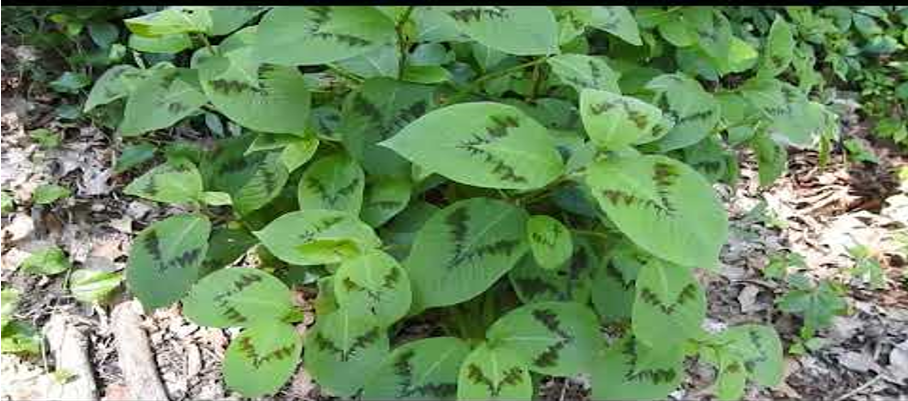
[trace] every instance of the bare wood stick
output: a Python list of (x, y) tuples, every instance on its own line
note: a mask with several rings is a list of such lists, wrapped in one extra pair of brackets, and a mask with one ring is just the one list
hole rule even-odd
[(147, 335), (140, 326), (141, 320), (135, 300), (121, 303), (114, 308), (111, 318), (111, 327), (115, 338), (119, 365), (123, 373), (126, 384), (133, 399), (168, 401), (167, 392), (159, 376)]
[(74, 325), (68, 317), (62, 314), (54, 314), (45, 326), (43, 331), (50, 350), (54, 357), (56, 370), (65, 373), (67, 377), (62, 383), (55, 384), (48, 389), (47, 394), (48, 399), (65, 400), (98, 400), (97, 389), (89, 356), (89, 342), (85, 335)]

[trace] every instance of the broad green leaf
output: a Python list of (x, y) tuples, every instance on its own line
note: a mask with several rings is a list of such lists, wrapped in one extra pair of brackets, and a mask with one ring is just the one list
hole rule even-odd
[(384, 226), (381, 230), (382, 239), (387, 247), (387, 251), (399, 260), (404, 259), (410, 252), (412, 245), (417, 233), (430, 218), (440, 209), (439, 207), (421, 200), (414, 200), (402, 211)]
[(189, 35), (185, 33), (178, 33), (151, 37), (134, 34), (129, 36), (128, 43), (129, 48), (146, 53), (175, 54), (193, 47), (192, 41)]
[(451, 80), (452, 76), (448, 70), (440, 66), (426, 66), (408, 65), (405, 69), (401, 78), (405, 81), (410, 82), (424, 84), (436, 84)]
[(586, 305), (572, 302), (543, 302), (527, 305), (511, 311), (497, 320), (487, 331), (486, 338), (497, 350), (509, 351), (531, 370), (543, 374), (559, 376), (571, 376), (583, 373), (588, 373), (593, 366), (595, 351), (603, 346), (597, 317)]
[(788, 153), (786, 147), (775, 142), (770, 136), (762, 132), (754, 135), (750, 142), (757, 157), (759, 182), (761, 186), (765, 187), (770, 185), (786, 171), (788, 162), (787, 161)]
[(542, 55), (558, 53), (559, 28), (553, 13), (547, 7), (541, 6), (446, 6), (438, 8), (455, 21), (458, 29), (471, 38), (484, 45), (503, 52), (516, 55)]
[(139, 299), (146, 310), (151, 310), (169, 305), (184, 296), (199, 276), (201, 266), (208, 247), (208, 239), (212, 226), (205, 216), (193, 214), (181, 214), (155, 223), (138, 234), (131, 247), (126, 272), (127, 283), (130, 290)]
[(203, 273), (207, 273), (224, 267), (231, 264), (244, 254), (250, 248), (258, 242), (257, 239), (244, 228), (235, 228), (228, 225), (215, 228), (212, 232), (209, 245), (203, 264)]
[(672, 121), (663, 117), (662, 113), (657, 107), (633, 97), (619, 95), (611, 92), (593, 89), (585, 89), (580, 92), (580, 114), (585, 128), (592, 141), (602, 148), (610, 150), (615, 150), (630, 145), (646, 143), (659, 139), (668, 133), (673, 126)]
[(335, 274), (334, 283), (334, 293), (339, 307), (349, 309), (351, 313), (358, 315), (373, 315), (377, 324), (384, 326), (389, 326), (406, 315), (410, 308), (412, 296), (409, 279), (406, 272), (393, 257), (377, 249), (373, 249), (355, 257), (343, 261)]
[(410, 168), (408, 161), (391, 150), (376, 144), (389, 138), (434, 107), (434, 87), (380, 78), (367, 80), (360, 89), (349, 96), (344, 103), (340, 131), (344, 132), (343, 141), (345, 147), (356, 160), (360, 162), (365, 170), (370, 174), (396, 176), (409, 176)]
[(212, 21), (210, 13), (210, 7), (198, 6), (175, 6), (150, 14), (124, 20), (126, 27), (132, 32), (141, 36), (154, 37), (173, 34), (186, 33), (208, 33), (212, 27)]
[(563, 172), (564, 166), (560, 156), (545, 128), (515, 107), (491, 102), (473, 102), (453, 105), (433, 111), (415, 120), (393, 137), (381, 143), (404, 157), (426, 169), (459, 183), (482, 187), (516, 189), (532, 189), (544, 186)]
[(589, 301), (592, 289), (592, 274), (599, 262), (599, 255), (587, 240), (577, 237), (576, 245), (569, 260), (563, 263), (555, 269), (545, 269), (538, 264), (532, 255), (525, 255), (507, 275), (519, 299), (526, 304), (549, 301), (572, 301), (585, 304)]
[(455, 337), (432, 337), (409, 342), (393, 350), (365, 385), (363, 393), (363, 400), (422, 400), (426, 399), (445, 400), (454, 400), (457, 394), (457, 379), (459, 370), (464, 359), (470, 352), (470, 346), (464, 341)]
[[(743, 72), (754, 66), (758, 60), (759, 54), (753, 46), (747, 42), (737, 37), (732, 37), (729, 49), (729, 54), (727, 60), (727, 65), (723, 64), (721, 73), (726, 74), (732, 72)], [(726, 58), (722, 58), (723, 62)]]
[(295, 138), (295, 140), (285, 146), (280, 154), (280, 159), (286, 168), (291, 173), (309, 161), (314, 155), (321, 141), (316, 136), (309, 136), (304, 138)]
[(730, 401), (739, 400), (744, 394), (747, 376), (747, 372), (738, 358), (731, 357), (722, 359), (719, 367), (715, 385), (715, 395), (718, 401)]
[[(664, 399), (681, 384), (684, 372), (682, 348), (678, 347), (656, 350), (638, 342), (629, 335), (614, 342), (597, 361), (592, 372), (592, 398), (599, 400), (645, 400)], [(660, 334), (669, 338), (673, 333), (665, 332)]]
[(561, 54), (550, 58), (546, 61), (551, 67), (554, 74), (564, 83), (571, 86), (579, 93), (585, 88), (602, 90), (617, 93), (621, 93), (618, 84), (619, 74), (612, 70), (603, 58), (580, 54)]
[(116, 65), (106, 70), (95, 82), (87, 98), (83, 107), (83, 111), (87, 113), (98, 106), (108, 104), (116, 100), (126, 97), (129, 93), (130, 86), (127, 83), (130, 77), (139, 77), (143, 73), (137, 68), (130, 65)]
[(569, 229), (561, 222), (549, 216), (543, 215), (536, 215), (529, 218), (527, 222), (527, 237), (530, 248), (535, 259), (541, 267), (549, 269), (556, 269), (570, 258), (573, 252), (573, 243)]
[(264, 62), (291, 66), (296, 65), (318, 65), (352, 57), (365, 53), (393, 40), (395, 36), (394, 22), (384, 14), (373, 7), (317, 6), (283, 6), (274, 8), (265, 15), (259, 25), (259, 34), (268, 40), (257, 44), (257, 58)]
[(278, 279), (263, 271), (252, 268), (231, 268), (216, 271), (206, 276), (196, 283), (183, 300), (183, 312), (190, 320), (199, 325), (213, 327), (248, 327), (264, 322), (282, 320), (293, 308), (290, 289)]
[(719, 252), (727, 237), (727, 216), (710, 185), (701, 175), (683, 163), (660, 154), (599, 161), (591, 166), (585, 180), (594, 197), (612, 222), (638, 246), (659, 257), (681, 265), (708, 268), (717, 266)]
[(764, 45), (763, 58), (758, 75), (762, 77), (774, 77), (786, 70), (792, 60), (794, 52), (795, 44), (791, 27), (781, 15), (776, 15), (768, 36)]
[(124, 193), (130, 195), (165, 203), (187, 203), (199, 200), (203, 190), (202, 176), (194, 164), (187, 159), (179, 158), (169, 160), (147, 172), (134, 180), (124, 189)]
[(722, 350), (742, 361), (751, 379), (764, 386), (775, 387), (782, 381), (784, 367), (782, 343), (775, 329), (770, 326), (746, 324), (729, 328), (718, 335), (718, 342), (727, 344)]
[(333, 286), (334, 275), (328, 275), (317, 280), (316, 285), (317, 283), (318, 294), (313, 303), (317, 317), (325, 316), (337, 310), (338, 306), (336, 301), (336, 297), (334, 293), (334, 284)]
[(257, 27), (247, 27), (233, 34), (217, 47), (217, 55), (204, 54), (195, 61), (195, 65), (198, 70), (202, 88), (208, 98), (220, 112), (240, 125), (256, 131), (275, 133), (302, 133), (307, 128), (311, 99), (307, 84), (301, 73), (294, 68), (263, 63), (255, 54), (257, 35)]
[(112, 293), (121, 283), (123, 278), (121, 273), (84, 269), (80, 269), (73, 272), (69, 279), (69, 289), (75, 299), (80, 301), (89, 303), (102, 302), (108, 299)]
[(365, 53), (349, 58), (338, 61), (337, 66), (342, 69), (364, 78), (375, 78), (379, 77), (398, 78), (400, 74), (400, 52), (396, 42), (390, 42)]
[(626, 42), (636, 46), (642, 45), (643, 43), (640, 37), (639, 30), (637, 22), (629, 9), (624, 6), (592, 6), (592, 21), (591, 26), (617, 36)]
[(835, 121), (836, 116), (818, 103), (810, 101), (805, 94), (792, 85), (775, 79), (754, 79), (747, 82), (739, 88), (745, 99), (771, 122), (768, 128), (769, 132), (773, 134), (775, 140), (801, 147), (810, 146), (819, 135), (828, 130), (836, 130), (838, 125)]
[(233, 205), (240, 214), (244, 215), (263, 207), (280, 194), (288, 179), (289, 173), (278, 153), (269, 153), (258, 163), (243, 185), (230, 194), (233, 201)]
[(444, 11), (438, 7), (416, 7), (411, 15), (411, 19), (415, 22), (417, 33), (417, 38), (419, 42), (427, 42), (431, 43), (444, 42), (466, 42), (470, 39), (459, 30), (456, 21), (449, 17)]
[[(632, 326), (635, 337), (640, 341), (652, 347), (663, 349), (681, 345), (684, 340), (698, 335), (701, 331), (701, 326), (706, 314), (706, 298), (704, 292), (697, 282), (689, 268), (672, 264), (653, 258), (639, 271), (636, 282), (636, 294), (632, 315)], [(665, 333), (673, 333), (666, 337)]]
[(674, 46), (681, 48), (696, 45), (697, 35), (695, 24), (686, 21), (682, 13), (678, 12), (673, 12), (666, 15), (664, 20), (659, 21), (657, 27), (658, 31), (663, 38)]
[(248, 155), (246, 151), (250, 146), (251, 134), (219, 141), (215, 152), (205, 153), (201, 166), (201, 171), (205, 181), (206, 190), (229, 193), (238, 212), (245, 216), (263, 207), (279, 196), (289, 177), (289, 173), (282, 160), (280, 151), (254, 152)]
[(378, 227), (382, 225), (399, 213), (408, 205), (412, 189), (412, 185), (410, 181), (405, 179), (380, 177), (375, 181), (367, 184), (365, 190), (363, 206), (360, 216), (363, 221), (373, 227)]
[(513, 352), (501, 349), (491, 348), (489, 344), (482, 344), (467, 355), (460, 368), (457, 389), (457, 400), (531, 400), (533, 393), (533, 387), (530, 375), (523, 363)]
[[(696, 43), (697, 47), (706, 55), (713, 60), (722, 60), (723, 64), (729, 57), (730, 49), (733, 35), (731, 25), (727, 18), (720, 12), (709, 7), (692, 7), (684, 10), (688, 13), (688, 20), (696, 27), (695, 30), (697, 36)], [(692, 13), (699, 14), (696, 18), (689, 18), (691, 9), (696, 10)]]
[(50, 204), (56, 201), (71, 196), (71, 191), (69, 188), (54, 184), (42, 184), (36, 188), (33, 194), (33, 201), (34, 203), (43, 205)]
[(589, 6), (554, 6), (549, 8), (554, 14), (559, 27), (558, 42), (559, 45), (564, 45), (584, 34), (585, 28), (593, 22), (593, 7)]
[[(380, 367), (381, 363), (389, 353), (389, 341), (385, 329), (369, 315), (361, 315), (341, 307), (336, 311), (320, 317), (315, 326), (310, 328), (306, 337), (305, 367), (325, 391), (337, 397), (348, 398), (355, 394)], [(349, 374), (338, 374), (346, 371)]]
[(654, 144), (662, 152), (685, 147), (698, 142), (706, 136), (710, 134), (719, 121), (720, 107), (715, 97), (703, 89), (699, 82), (683, 74), (678, 73), (663, 75), (655, 78), (646, 85), (647, 89), (656, 93), (656, 99), (654, 103), (660, 107), (665, 115), (674, 123), (672, 129), (659, 141)]
[(638, 274), (646, 262), (645, 256), (635, 249), (632, 244), (625, 242), (618, 244), (605, 263), (600, 264), (593, 274), (593, 282), (592, 301), (594, 308), (602, 320), (609, 323), (630, 319), (636, 295), (635, 287)]
[(484, 45), (478, 42), (470, 42), (471, 52), (474, 59), (480, 67), (482, 71), (489, 71), (495, 67), (504, 60), (510, 57), (508, 54)]
[(21, 263), (19, 269), (26, 273), (44, 275), (52, 275), (64, 272), (71, 268), (72, 264), (69, 259), (61, 249), (55, 245), (51, 245), (34, 252)]
[(357, 216), (362, 208), (365, 183), (365, 174), (357, 162), (344, 153), (335, 153), (315, 161), (307, 168), (299, 182), (298, 191), (298, 197), (301, 210), (319, 209), (336, 210), (348, 212)]
[(199, 85), (197, 74), (195, 70), (176, 68), (160, 68), (154, 70), (151, 74), (139, 83), (131, 93), (126, 103), (123, 119), (119, 127), (120, 133), (125, 136), (135, 136), (145, 132), (169, 127), (182, 119), (195, 113), (207, 100)]
[(289, 213), (282, 215), (254, 234), (270, 252), (285, 262), (301, 266), (336, 263), (369, 249), (380, 246), (380, 241), (371, 228), (349, 213), (333, 210), (310, 209), (310, 210)]
[(153, 158), (157, 150), (157, 147), (150, 143), (142, 143), (138, 144), (126, 146), (117, 157), (114, 169), (115, 173), (120, 174)]
[(486, 290), (513, 267), (527, 250), (525, 228), (527, 216), (525, 211), (503, 201), (484, 198), (474, 198), (460, 201), (446, 207), (432, 216), (417, 233), (411, 252), (404, 264), (409, 274), (414, 294), (412, 311), (416, 312), (431, 307), (453, 305), (470, 299)]
[(210, 33), (213, 36), (217, 36), (226, 35), (231, 33), (242, 26), (246, 23), (254, 18), (260, 13), (266, 9), (266, 7), (260, 6), (217, 6), (210, 9), (210, 15), (212, 22)]
[(223, 370), (224, 380), (228, 387), (237, 391), (248, 397), (256, 397), (277, 392), (291, 377), (298, 363), (303, 341), (293, 326), (279, 321), (262, 321), (243, 330), (240, 335), (232, 340), (224, 355)]
[(232, 205), (233, 203), (231, 196), (225, 192), (217, 192), (207, 191), (202, 193), (200, 198), (203, 203), (210, 206), (223, 206)]
[(0, 322), (0, 329), (5, 328), (8, 323), (13, 319), (13, 315), (19, 303), (21, 295), (20, 291), (14, 288), (7, 288), (0, 291), (0, 311), (2, 311), (2, 322)]
[(2, 332), (2, 340), (0, 340), (0, 349), (2, 349), (2, 353), (8, 353), (30, 355), (37, 355), (41, 354), (43, 340), (41, 335), (31, 324), (21, 321), (12, 321), (3, 327)]

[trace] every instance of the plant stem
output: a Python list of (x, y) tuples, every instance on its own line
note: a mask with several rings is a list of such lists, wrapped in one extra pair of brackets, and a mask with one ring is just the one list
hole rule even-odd
[(409, 21), (410, 16), (415, 7), (416, 6), (408, 6), (404, 12), (401, 18), (396, 24), (395, 28), (397, 35), (400, 57), (399, 55), (398, 68), (399, 68), (398, 75), (398, 79), (402, 79), (407, 62), (410, 44), (408, 39), (405, 34), (404, 29), (405, 24)]
[(201, 33), (197, 35), (205, 45), (208, 50), (212, 55), (216, 55), (218, 56), (220, 55), (219, 51), (218, 51), (212, 46), (207, 37), (204, 33)]
[(504, 76), (547, 61), (550, 56), (545, 56), (518, 65), (504, 70), (492, 72), (476, 79), (465, 89), (455, 94), (447, 103), (452, 104), (459, 102), (474, 90), (479, 88), (481, 84), (489, 80)]
[(600, 238), (606, 240), (611, 240), (611, 237), (610, 237), (605, 233), (600, 232), (596, 231), (580, 229), (571, 229), (571, 231), (577, 234), (591, 236)]

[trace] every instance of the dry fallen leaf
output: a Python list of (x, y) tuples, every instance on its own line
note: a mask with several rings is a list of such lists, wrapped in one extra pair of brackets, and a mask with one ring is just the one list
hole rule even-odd
[(763, 305), (756, 305), (756, 298), (760, 292), (760, 288), (754, 285), (747, 284), (740, 292), (737, 299), (741, 306), (741, 313), (748, 313), (758, 311), (764, 309)]
[(891, 376), (898, 381), (904, 383), (908, 378), (908, 340), (906, 340), (895, 346), (889, 355), (889, 362), (888, 371)]

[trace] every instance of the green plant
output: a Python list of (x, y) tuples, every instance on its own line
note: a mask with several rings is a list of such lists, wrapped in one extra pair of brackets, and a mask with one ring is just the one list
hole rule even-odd
[[(723, 9), (710, 7), (376, 7), (303, 7), (173, 7), (126, 20), (137, 65), (114, 65), (96, 81), (83, 110), (108, 114), (130, 147), (123, 171), (154, 156), (154, 148), (144, 144), (150, 133), (186, 123), (220, 137), (210, 151), (174, 144), (163, 152), (167, 160), (129, 183), (124, 193), (164, 203), (182, 204), (190, 211), (155, 223), (137, 235), (125, 274), (129, 288), (149, 310), (182, 301), (185, 316), (203, 326), (243, 328), (225, 352), (224, 373), (227, 384), (249, 397), (274, 392), (290, 377), (305, 347), (305, 367), (326, 392), (342, 397), (388, 398), (531, 399), (536, 375), (592, 374), (594, 398), (650, 399), (664, 397), (681, 383), (685, 357), (699, 356), (719, 369), (718, 396), (739, 399), (748, 380), (773, 387), (781, 378), (781, 342), (772, 328), (745, 324), (714, 335), (701, 330), (707, 296), (695, 277), (696, 269), (716, 270), (728, 219), (710, 184), (736, 179), (738, 149), (751, 148), (758, 154), (763, 185), (781, 174), (786, 146), (808, 147), (837, 136), (836, 117), (788, 78), (794, 60), (792, 28), (783, 16), (775, 17), (767, 35), (748, 41), (736, 35)], [(317, 286), (316, 321), (302, 339), (292, 325), (303, 318), (289, 296), (294, 286)], [(444, 334), (390, 348), (413, 318), (429, 319)], [(256, 268), (224, 268), (252, 248), (259, 260)], [(154, 63), (148, 52), (193, 53)], [(619, 335), (609, 340), (599, 333), (603, 324)]]
[(790, 287), (785, 294), (776, 301), (781, 311), (801, 315), (804, 324), (800, 331), (800, 337), (802, 341), (809, 341), (818, 330), (828, 327), (831, 323), (834, 316), (847, 314), (848, 308), (847, 302), (843, 296), (846, 292), (845, 286), (827, 279), (819, 280), (815, 283), (805, 275), (798, 272), (787, 277), (787, 282)]

